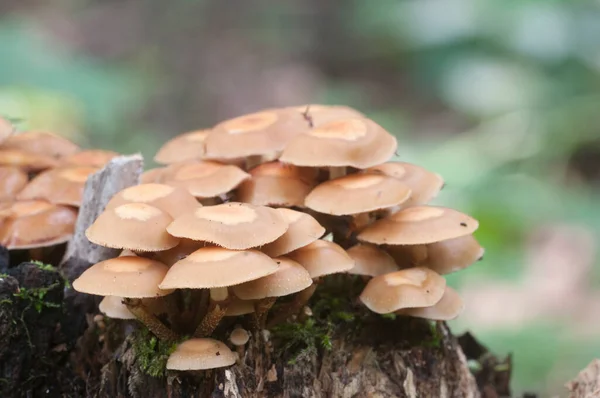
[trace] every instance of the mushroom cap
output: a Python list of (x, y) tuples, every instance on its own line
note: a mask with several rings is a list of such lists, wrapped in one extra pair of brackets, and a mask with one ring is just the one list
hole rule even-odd
[(308, 245), (294, 251), (285, 256), (297, 262), (307, 269), (312, 279), (331, 274), (339, 273), (348, 271), (354, 267), (354, 262), (342, 247), (332, 242), (324, 240), (316, 240)]
[(318, 174), (318, 170), (313, 168), (304, 168), (275, 161), (262, 164), (254, 168), (249, 171), (251, 178), (243, 182), (237, 189), (237, 197), (240, 201), (257, 205), (284, 206), (296, 206), (303, 207), (305, 198), (315, 185)]
[(4, 141), (14, 133), (15, 129), (11, 122), (4, 118), (0, 117), (0, 143), (4, 142)]
[(202, 207), (180, 216), (168, 226), (167, 230), (173, 236), (208, 242), (230, 249), (241, 250), (260, 246), (275, 240), (284, 234), (288, 228), (288, 224), (280, 213), (271, 208), (235, 202), (231, 202), (219, 205)]
[(229, 317), (244, 315), (254, 313), (255, 309), (254, 305), (256, 300), (243, 300), (236, 297), (232, 296), (228, 305), (226, 312), (224, 316)]
[(66, 156), (61, 159), (61, 165), (68, 166), (84, 166), (102, 168), (114, 158), (120, 156), (117, 152), (106, 150), (94, 149), (96, 150), (85, 150)]
[(443, 275), (461, 270), (467, 267), (477, 261), (483, 256), (485, 251), (471, 234), (461, 237), (442, 241), (430, 244), (426, 246), (427, 256), (426, 260), (421, 264), (432, 269), (438, 273)]
[(386, 245), (384, 250), (394, 259), (399, 268), (408, 268), (423, 265), (427, 258), (427, 245)]
[(249, 340), (250, 336), (248, 332), (244, 329), (239, 327), (237, 327), (231, 332), (229, 340), (236, 346), (242, 346), (246, 344)]
[(173, 218), (163, 211), (153, 206), (143, 203), (128, 203), (103, 211), (85, 233), (87, 238), (92, 242), (101, 246), (119, 249), (128, 249), (136, 251), (162, 251), (174, 247), (179, 243), (179, 239), (168, 234), (166, 228), (172, 222)]
[(206, 138), (206, 158), (222, 158), (227, 159), (244, 157), (256, 155), (268, 155), (283, 149), (291, 138), (308, 130), (308, 125), (299, 113), (286, 109), (269, 109), (224, 121), (216, 125)]
[(326, 230), (318, 222), (315, 218), (308, 214), (302, 212), (284, 208), (276, 209), (283, 217), (289, 225), (287, 231), (273, 242), (266, 244), (260, 250), (272, 257), (278, 257), (310, 244), (323, 236)]
[(19, 150), (34, 154), (55, 157), (55, 158), (70, 155), (80, 150), (78, 146), (65, 138), (48, 132), (38, 131), (31, 131), (14, 134), (5, 140), (1, 146), (5, 149), (10, 149)]
[(54, 205), (44, 201), (23, 201), (13, 203), (0, 210), (0, 244), (10, 249), (25, 249), (52, 246), (68, 241), (73, 234), (77, 213), (75, 209), (66, 206)]
[(194, 196), (198, 198), (208, 198), (215, 197), (228, 192), (236, 188), (242, 182), (251, 176), (238, 167), (233, 165), (226, 165), (211, 161), (198, 161), (196, 162), (189, 162), (170, 165), (163, 171), (161, 181), (168, 185), (181, 187), (186, 189)]
[(100, 262), (87, 269), (82, 275), (73, 282), (73, 288), (77, 291), (84, 293), (106, 296), (114, 296), (130, 298), (146, 298), (162, 296), (170, 294), (172, 290), (161, 290), (158, 286), (170, 268), (157, 261), (146, 258), (134, 256), (122, 256)]
[(200, 248), (173, 265), (160, 285), (163, 288), (189, 288), (193, 289), (226, 287), (235, 285), (263, 277), (275, 273), (278, 267), (276, 262), (266, 255), (255, 250), (238, 251), (215, 247)]
[(5, 166), (0, 166), (0, 202), (8, 201), (12, 201), (16, 196), (28, 183), (28, 176), (26, 172), (17, 167)]
[(348, 271), (349, 274), (371, 276), (377, 276), (397, 271), (399, 269), (394, 260), (388, 253), (374, 245), (360, 243), (347, 250), (347, 254), (354, 260), (354, 267)]
[(305, 205), (309, 208), (322, 213), (336, 215), (349, 215), (362, 213), (390, 207), (404, 203), (410, 196), (410, 189), (401, 182), (390, 177), (372, 174), (353, 174), (322, 183), (312, 190), (305, 200)]
[(219, 368), (233, 365), (236, 361), (236, 356), (224, 343), (210, 338), (195, 338), (186, 341), (178, 345), (176, 349), (169, 357), (167, 363), (166, 368), (172, 370), (202, 370)]
[(431, 306), (416, 308), (406, 308), (396, 311), (396, 314), (432, 320), (447, 321), (452, 320), (459, 316), (464, 309), (464, 303), (461, 297), (455, 290), (448, 286), (447, 285), (442, 297), (438, 302)]
[(57, 160), (50, 156), (31, 153), (15, 149), (6, 149), (0, 148), (0, 166), (11, 166), (18, 167), (27, 172), (35, 172), (57, 166)]
[(238, 297), (245, 300), (251, 300), (262, 299), (268, 297), (280, 297), (292, 294), (303, 290), (312, 284), (312, 279), (308, 271), (301, 265), (294, 261), (284, 257), (274, 259), (279, 266), (275, 272), (267, 276), (238, 285), (232, 287), (234, 294)]
[(399, 180), (411, 189), (411, 194), (409, 199), (403, 203), (404, 207), (425, 204), (435, 198), (442, 188), (444, 184), (444, 180), (439, 174), (431, 172), (419, 166), (404, 162), (387, 162), (370, 168), (364, 171), (371, 173), (380, 173)]
[(416, 206), (404, 209), (386, 218), (377, 221), (364, 229), (358, 236), (359, 240), (377, 244), (400, 245), (428, 244), (472, 234), (478, 227), (478, 222), (469, 216), (450, 208), (427, 206)]
[(57, 204), (70, 205), (76, 207), (81, 205), (85, 184), (89, 176), (97, 171), (97, 168), (82, 166), (77, 167), (57, 168), (44, 171), (31, 180), (27, 186), (19, 193), (18, 200), (29, 200), (42, 199)]
[(349, 118), (335, 121), (324, 124), (303, 134), (298, 135), (289, 142), (280, 157), (280, 161), (300, 166), (322, 167), (343, 166), (350, 166), (362, 169), (377, 165), (386, 161), (396, 152), (397, 143), (395, 137), (371, 120), (364, 118)]
[(163, 251), (158, 252), (153, 255), (153, 258), (169, 266), (171, 266), (180, 260), (184, 259), (190, 254), (199, 249), (206, 246), (206, 243), (183, 238), (181, 238), (178, 245), (170, 249)]
[(302, 105), (290, 107), (290, 109), (305, 115), (305, 119), (308, 116), (312, 122), (314, 128), (327, 123), (333, 121), (351, 118), (362, 118), (366, 116), (360, 112), (347, 106), (333, 105), (308, 104)]
[(105, 296), (99, 304), (99, 308), (100, 312), (104, 314), (110, 318), (117, 319), (136, 319), (135, 317), (129, 310), (125, 304), (123, 304), (123, 298), (116, 296)]
[(116, 194), (109, 202), (106, 207), (108, 209), (114, 208), (127, 203), (145, 203), (153, 206), (167, 213), (174, 219), (184, 213), (191, 212), (202, 205), (185, 189), (162, 184), (151, 183), (129, 187)]
[(159, 168), (155, 168), (147, 170), (142, 173), (140, 177), (140, 184), (154, 183), (158, 183), (161, 182), (162, 177), (162, 173), (166, 170), (166, 167), (157, 167)]
[(197, 160), (202, 159), (205, 153), (205, 140), (210, 131), (209, 129), (202, 129), (181, 134), (168, 141), (162, 146), (154, 157), (154, 161), (160, 164), (168, 164), (177, 163), (189, 160)]
[(415, 267), (386, 274), (374, 277), (369, 281), (360, 296), (360, 300), (372, 311), (381, 314), (390, 313), (404, 308), (425, 307), (433, 305), (441, 299), (446, 286), (446, 282), (444, 278), (430, 269), (423, 267)]

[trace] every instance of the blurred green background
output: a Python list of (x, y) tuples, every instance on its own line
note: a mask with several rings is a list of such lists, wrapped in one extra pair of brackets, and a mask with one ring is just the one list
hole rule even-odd
[(514, 353), (514, 389), (563, 394), (562, 385), (600, 353), (600, 262), (598, 251), (600, 228), (600, 2), (538, 0), (354, 1), (347, 0), (235, 1), (197, 0), (8, 0), (0, 3), (0, 113), (20, 120), (22, 129), (46, 129), (66, 135), (84, 145), (145, 154), (149, 167), (155, 150), (170, 137), (188, 130), (210, 126), (220, 120), (271, 106), (311, 103), (344, 104), (359, 108), (398, 136), (400, 159), (414, 161), (444, 175), (448, 186), (436, 201), (475, 215), (482, 224), (477, 236), (488, 251), (483, 262), (448, 278), (467, 298), (466, 312), (453, 325), (454, 331), (471, 330), (498, 354)]

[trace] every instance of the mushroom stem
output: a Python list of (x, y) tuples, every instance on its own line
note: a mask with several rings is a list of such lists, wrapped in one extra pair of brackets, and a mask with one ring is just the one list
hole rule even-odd
[(331, 166), (333, 167), (329, 167), (329, 179), (331, 180), (345, 176), (347, 173), (347, 169), (345, 166), (339, 167), (335, 167)]
[(149, 312), (147, 310), (140, 299), (125, 298), (123, 302), (134, 316), (143, 324), (157, 337), (161, 340), (168, 341), (175, 341), (180, 337), (174, 332), (168, 328), (155, 316)]
[(351, 226), (351, 230), (354, 232), (358, 232), (365, 228), (366, 227), (371, 223), (373, 219), (370, 212), (363, 212), (365, 213), (360, 213), (353, 216), (352, 219)]
[(255, 311), (253, 315), (254, 326), (257, 330), (261, 330), (265, 328), (267, 316), (268, 316), (268, 312), (273, 305), (276, 301), (277, 297), (267, 297), (257, 301), (255, 304)]
[(245, 158), (245, 167), (246, 171), (247, 171), (258, 165), (262, 163), (262, 156), (258, 155), (252, 155)]
[(29, 255), (31, 260), (34, 261), (43, 261), (44, 257), (44, 252), (45, 252), (43, 247), (39, 247), (37, 248), (33, 248), (29, 250)]
[(268, 323), (268, 326), (271, 327), (283, 322), (288, 318), (293, 315), (297, 315), (303, 308), (308, 302), (316, 290), (318, 284), (314, 283), (302, 291), (295, 294), (293, 301), (289, 303), (280, 307), (274, 315), (273, 319)]
[(210, 290), (210, 302), (208, 310), (206, 314), (194, 332), (194, 337), (205, 337), (211, 335), (218, 325), (226, 313), (229, 303), (228, 288), (214, 288)]

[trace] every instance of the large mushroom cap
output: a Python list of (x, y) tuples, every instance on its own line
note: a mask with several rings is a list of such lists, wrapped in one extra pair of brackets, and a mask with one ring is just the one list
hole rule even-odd
[(251, 300), (262, 299), (268, 297), (280, 297), (292, 294), (303, 290), (312, 284), (312, 280), (310, 275), (304, 267), (296, 262), (284, 257), (279, 257), (274, 260), (280, 265), (275, 272), (267, 276), (232, 287), (234, 294), (238, 297), (244, 300)]
[(153, 206), (143, 203), (128, 203), (104, 211), (86, 231), (86, 237), (92, 242), (102, 246), (120, 249), (128, 249), (136, 251), (161, 251), (175, 247), (180, 240), (168, 234), (166, 229), (173, 219), (165, 212)]
[(218, 196), (226, 193), (234, 189), (250, 176), (238, 167), (233, 165), (226, 165), (211, 161), (197, 161), (170, 165), (162, 172), (161, 181), (168, 185), (184, 188), (197, 198), (209, 198)]
[(404, 209), (386, 218), (380, 220), (365, 228), (358, 236), (359, 240), (375, 244), (406, 245), (428, 244), (472, 234), (478, 227), (478, 222), (469, 216), (453, 209), (430, 206), (416, 206)]
[(257, 247), (272, 242), (284, 234), (288, 228), (288, 224), (280, 213), (271, 208), (234, 202), (219, 205), (202, 207), (181, 216), (168, 226), (168, 232), (174, 236), (213, 243), (226, 248), (239, 250)]
[(98, 170), (97, 168), (81, 166), (80, 167), (58, 168), (48, 170), (43, 172), (30, 181), (28, 185), (22, 190), (18, 196), (18, 200), (27, 200), (42, 199), (57, 204), (71, 205), (77, 207), (81, 205), (84, 187), (89, 176)]
[(99, 304), (99, 311), (104, 314), (110, 318), (117, 319), (136, 319), (135, 317), (129, 310), (125, 304), (123, 304), (123, 298), (115, 296), (105, 296)]
[(325, 228), (321, 226), (315, 218), (306, 213), (284, 208), (275, 209), (282, 215), (289, 225), (287, 231), (281, 236), (274, 241), (262, 247), (261, 251), (272, 257), (278, 257), (310, 244), (323, 236), (325, 232)]
[(354, 267), (348, 271), (349, 274), (371, 276), (378, 276), (397, 271), (398, 267), (393, 259), (388, 253), (374, 245), (360, 243), (347, 250), (347, 254), (354, 260)]
[(138, 256), (123, 256), (103, 261), (92, 266), (73, 282), (73, 288), (80, 292), (105, 296), (114, 296), (130, 298), (146, 298), (162, 296), (173, 292), (169, 290), (161, 290), (158, 286), (166, 274), (169, 268), (160, 262)]
[(389, 313), (405, 308), (424, 307), (433, 305), (441, 299), (446, 285), (445, 279), (430, 269), (422, 267), (415, 267), (374, 277), (368, 283), (361, 294), (360, 299), (371, 311), (382, 314)]
[(14, 149), (6, 149), (0, 148), (0, 166), (12, 166), (17, 167), (27, 172), (36, 172), (57, 166), (57, 160), (50, 156), (31, 153), (22, 150)]
[(305, 206), (322, 213), (336, 215), (350, 215), (373, 211), (399, 205), (408, 199), (410, 195), (410, 189), (400, 181), (387, 176), (370, 174), (355, 174), (324, 182), (312, 190), (305, 200)]
[(28, 176), (26, 172), (17, 167), (4, 166), (0, 166), (0, 202), (12, 201), (17, 195), (28, 183)]
[(432, 269), (441, 274), (446, 274), (458, 271), (467, 267), (482, 258), (485, 250), (481, 247), (477, 240), (471, 235), (467, 235), (462, 237), (447, 240), (430, 244), (426, 246), (427, 256), (426, 260), (421, 264)]
[(238, 251), (215, 247), (208, 247), (199, 249), (173, 265), (160, 285), (163, 288), (193, 288), (191, 289), (226, 287), (257, 279), (274, 273), (278, 267), (277, 263), (266, 255), (255, 250)]
[(192, 211), (201, 206), (193, 196), (186, 189), (161, 184), (149, 183), (130, 187), (123, 190), (116, 194), (109, 202), (106, 207), (108, 209), (114, 208), (127, 203), (145, 203), (160, 209), (175, 218), (184, 213)]
[(61, 165), (68, 166), (83, 166), (101, 168), (103, 167), (119, 154), (113, 151), (103, 150), (95, 149), (97, 150), (85, 150), (66, 156), (61, 159)]
[(19, 150), (34, 154), (55, 157), (61, 157), (73, 154), (79, 150), (78, 146), (65, 138), (48, 132), (36, 131), (31, 131), (11, 135), (3, 142), (2, 147), (6, 149), (10, 149)]
[(347, 106), (331, 105), (308, 104), (304, 105), (290, 107), (293, 111), (301, 113), (306, 120), (306, 122), (311, 124), (314, 128), (333, 121), (351, 118), (362, 118), (365, 116), (360, 112)]
[(275, 161), (262, 164), (254, 168), (249, 171), (251, 178), (243, 182), (238, 188), (237, 193), (237, 197), (240, 201), (257, 205), (282, 206), (296, 206), (303, 207), (305, 198), (312, 189), (316, 183), (318, 169), (299, 167)]
[(324, 240), (317, 240), (301, 248), (285, 255), (287, 257), (297, 262), (307, 269), (313, 279), (323, 276), (336, 273), (346, 272), (354, 267), (354, 262), (346, 252), (338, 245), (332, 242)]
[(0, 244), (10, 249), (26, 249), (57, 245), (68, 241), (73, 234), (77, 213), (73, 208), (51, 204), (44, 201), (24, 201), (13, 203), (0, 210)]
[(280, 161), (300, 166), (323, 167), (351, 166), (362, 169), (377, 165), (386, 161), (394, 154), (397, 146), (396, 139), (373, 121), (365, 118), (350, 118), (326, 123), (306, 133), (298, 135), (289, 142), (280, 157)]
[(210, 131), (207, 129), (203, 129), (182, 134), (175, 137), (165, 143), (158, 151), (154, 158), (155, 161), (160, 164), (169, 164), (192, 160), (197, 160), (202, 159), (205, 153), (205, 140)]
[(431, 306), (415, 308), (406, 308), (396, 311), (395, 314), (428, 319), (431, 320), (448, 321), (456, 318), (464, 310), (464, 303), (461, 297), (455, 290), (448, 286), (446, 286), (443, 296), (438, 302)]
[(169, 357), (166, 367), (171, 370), (200, 370), (213, 369), (233, 365), (236, 361), (236, 356), (224, 343), (210, 338), (195, 338), (184, 342), (178, 345), (176, 349)]
[(388, 162), (370, 168), (364, 171), (372, 173), (380, 173), (399, 180), (411, 189), (411, 193), (410, 198), (402, 204), (407, 207), (409, 206), (425, 204), (435, 198), (444, 185), (444, 180), (439, 174), (433, 173), (419, 166), (404, 162)]

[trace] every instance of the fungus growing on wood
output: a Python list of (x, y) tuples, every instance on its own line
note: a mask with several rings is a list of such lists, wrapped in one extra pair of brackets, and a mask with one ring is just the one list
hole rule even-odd
[(0, 147), (0, 166), (12, 166), (17, 167), (27, 172), (38, 172), (58, 165), (58, 161), (54, 158), (50, 156), (30, 153), (22, 150), (14, 149), (4, 149)]
[(167, 369), (184, 371), (191, 370), (203, 370), (214, 369), (233, 365), (236, 361), (235, 355), (223, 342), (208, 338), (195, 338), (186, 341), (178, 345), (175, 351), (169, 356), (166, 367)]
[(333, 121), (351, 118), (362, 118), (365, 116), (358, 111), (347, 106), (333, 105), (308, 104), (306, 105), (295, 106), (289, 108), (301, 114), (311, 129)]
[(13, 134), (2, 143), (2, 149), (7, 149), (18, 150), (37, 155), (48, 156), (55, 158), (59, 158), (73, 154), (80, 150), (78, 146), (65, 138), (48, 132), (38, 131), (30, 131)]
[(60, 162), (60, 166), (83, 166), (101, 168), (103, 167), (115, 157), (119, 156), (119, 154), (113, 151), (95, 149), (91, 150), (85, 150), (63, 157)]
[(14, 200), (19, 192), (28, 184), (28, 176), (26, 172), (17, 167), (5, 166), (0, 166), (0, 202), (5, 202)]
[(288, 224), (288, 228), (286, 232), (274, 241), (263, 246), (260, 250), (272, 257), (277, 257), (286, 254), (302, 247), (306, 246), (322, 237), (325, 233), (325, 229), (311, 215), (301, 212), (284, 208), (276, 209), (284, 218)]
[(155, 162), (166, 165), (191, 160), (199, 160), (203, 158), (205, 153), (205, 140), (210, 131), (209, 129), (203, 129), (182, 134), (175, 137), (165, 143), (158, 151), (154, 158)]
[(354, 262), (354, 266), (347, 273), (355, 275), (360, 275), (368, 277), (372, 277), (394, 272), (399, 270), (395, 261), (388, 253), (374, 245), (368, 244), (360, 243), (347, 250), (347, 253)]
[(104, 314), (110, 318), (117, 319), (122, 319), (127, 320), (132, 319), (136, 319), (135, 315), (131, 312), (123, 302), (124, 298), (116, 296), (105, 296), (99, 304), (99, 308), (100, 312)]
[(412, 308), (406, 308), (396, 311), (396, 314), (438, 321), (446, 321), (454, 319), (460, 315), (464, 308), (464, 303), (461, 297), (455, 290), (446, 285), (442, 298), (436, 303), (431, 306)]

